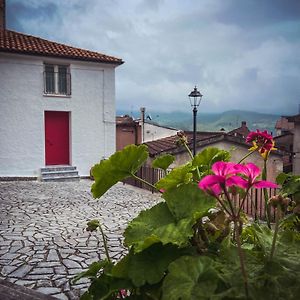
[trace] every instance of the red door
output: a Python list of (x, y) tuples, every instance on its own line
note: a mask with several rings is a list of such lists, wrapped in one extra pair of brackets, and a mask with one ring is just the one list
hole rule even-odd
[(69, 159), (69, 112), (45, 111), (45, 157), (46, 165), (60, 165), (69, 164), (70, 160)]

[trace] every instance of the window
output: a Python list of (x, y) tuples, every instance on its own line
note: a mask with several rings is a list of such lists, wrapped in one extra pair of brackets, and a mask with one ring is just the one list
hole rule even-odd
[(45, 64), (44, 67), (44, 93), (46, 94), (59, 95), (71, 95), (71, 75), (69, 71), (69, 67), (64, 65), (57, 65)]

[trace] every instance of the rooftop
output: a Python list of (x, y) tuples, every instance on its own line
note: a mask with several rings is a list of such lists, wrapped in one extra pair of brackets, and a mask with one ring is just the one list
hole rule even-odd
[(9, 30), (0, 30), (0, 52), (16, 53), (20, 54), (31, 55), (35, 55), (64, 58), (103, 63), (107, 63), (112, 64), (119, 65), (123, 63), (122, 59), (100, 53), (78, 48), (50, 41), (37, 37), (13, 31)]
[(119, 126), (126, 125), (137, 126), (138, 124), (139, 123), (135, 121), (132, 117), (128, 115), (123, 115), (125, 116), (116, 116), (116, 125)]
[(228, 134), (242, 137), (242, 138), (246, 138), (247, 136), (250, 132), (249, 128), (247, 126), (246, 121), (242, 121), (241, 125), (240, 127), (233, 130), (229, 132), (228, 133)]
[[(179, 138), (176, 134), (171, 136), (152, 141), (147, 142), (145, 143), (148, 147), (149, 155), (151, 156), (155, 156), (161, 153), (168, 153), (173, 154), (181, 152), (186, 150), (181, 146), (177, 146), (177, 142)], [(200, 140), (203, 140), (222, 135), (222, 133), (218, 132), (197, 132), (196, 139), (197, 144)], [(183, 133), (187, 136), (188, 145), (190, 146), (192, 145), (193, 137), (193, 132), (188, 131)]]
[[(242, 136), (237, 136), (226, 133), (220, 132), (197, 132), (196, 141), (196, 147), (203, 147), (208, 146), (221, 141), (227, 141), (227, 142), (240, 145), (248, 149), (251, 145), (245, 142), (245, 138), (240, 137)], [(153, 157), (163, 153), (176, 154), (181, 153), (187, 150), (182, 146), (176, 144), (179, 138), (176, 134), (172, 136), (168, 137), (148, 142), (143, 143), (148, 146), (148, 149), (150, 157)], [(191, 148), (193, 140), (193, 132), (184, 132), (187, 138), (189, 147)], [(278, 155), (282, 155), (282, 151), (272, 151), (272, 154)]]
[(276, 121), (275, 129), (276, 127), (276, 129), (280, 129), (284, 131), (289, 131), (294, 129), (294, 124), (293, 122), (288, 120), (287, 117), (282, 117)]

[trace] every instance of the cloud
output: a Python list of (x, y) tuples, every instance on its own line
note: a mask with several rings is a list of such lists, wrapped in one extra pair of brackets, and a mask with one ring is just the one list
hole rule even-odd
[(191, 0), (89, 0), (85, 1), (75, 0), (66, 1), (52, 0), (30, 0), (26, 1), (10, 0), (8, 7), (8, 24), (11, 28), (72, 45), (109, 54), (122, 58), (126, 62), (116, 70), (116, 91), (118, 108), (137, 108), (144, 106), (151, 110), (190, 110), (187, 96), (196, 84), (204, 96), (201, 105), (203, 111), (218, 112), (230, 109), (243, 109), (282, 114), (293, 114), (298, 107), (300, 96), (299, 84), (300, 80), (300, 23), (299, 19), (300, 7), (299, 1), (263, 0), (244, 1), (234, 0), (203, 0), (199, 1)]

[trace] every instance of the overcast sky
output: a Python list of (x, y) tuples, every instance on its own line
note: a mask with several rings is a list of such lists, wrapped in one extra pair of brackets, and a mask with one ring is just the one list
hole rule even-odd
[(199, 110), (209, 112), (220, 112), (232, 109), (239, 109), (278, 114), (294, 114), (298, 112), (300, 101), (300, 0), (71, 0), (7, 0), (7, 28), (63, 43), (112, 55), (123, 59), (125, 63), (116, 69), (116, 97), (118, 109), (137, 110), (144, 105), (149, 111), (157, 110), (170, 111), (175, 110), (190, 111), (188, 96), (195, 84), (204, 96)]

